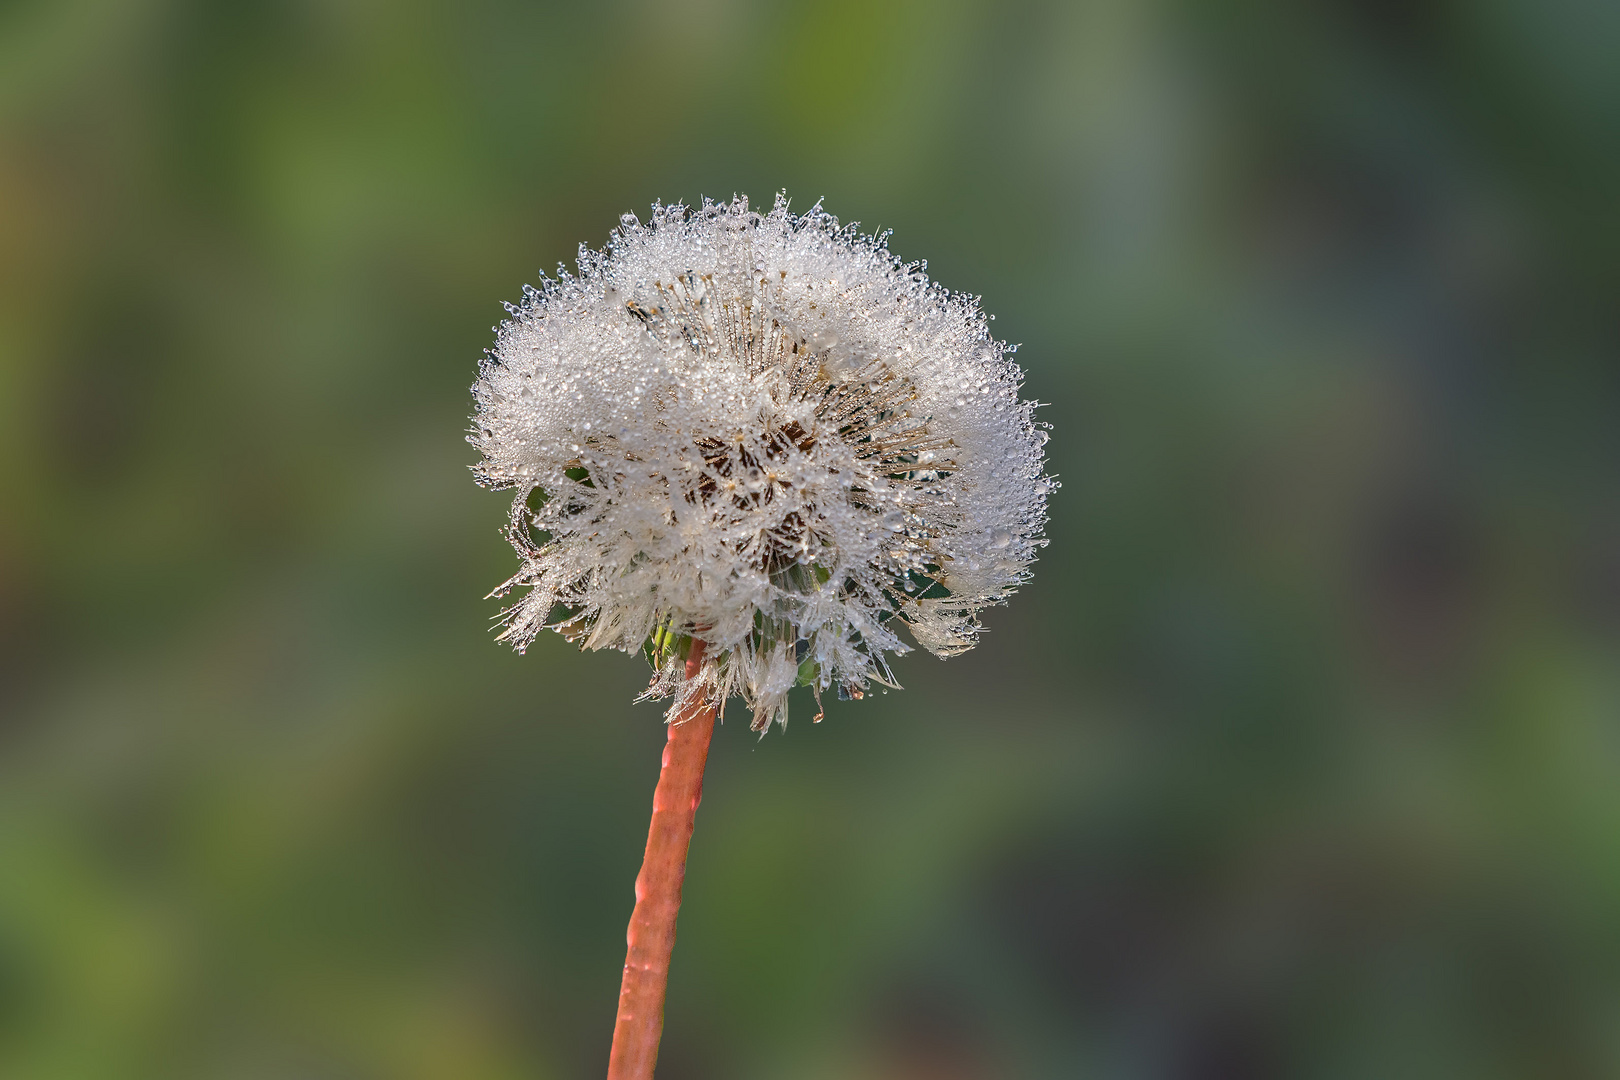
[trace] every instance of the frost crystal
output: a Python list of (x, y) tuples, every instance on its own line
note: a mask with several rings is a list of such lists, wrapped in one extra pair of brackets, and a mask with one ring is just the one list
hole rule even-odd
[[(579, 271), (526, 290), (479, 369), (472, 443), (485, 456), (474, 472), (484, 486), (516, 490), (509, 532), (523, 567), (493, 595), (529, 590), (503, 613), (503, 638), (522, 650), (543, 627), (559, 630), (584, 648), (644, 649), (657, 672), (646, 696), (741, 695), (758, 730), (787, 719), (788, 692), (797, 684), (861, 698), (871, 683), (897, 686), (885, 655), (909, 652), (897, 629), (942, 658), (974, 645), (980, 609), (1003, 601), (1027, 576), (1046, 521), (1045, 431), (1018, 393), (1022, 373), (990, 332), (977, 300), (929, 282), (921, 263), (901, 263), (887, 249), (885, 236), (864, 236), (817, 208), (794, 216), (781, 195), (770, 214), (754, 213), (743, 198), (699, 208), (655, 205), (646, 225), (627, 213), (604, 251), (580, 250)], [(693, 637), (708, 643), (700, 675), (687, 681), (683, 659)]]

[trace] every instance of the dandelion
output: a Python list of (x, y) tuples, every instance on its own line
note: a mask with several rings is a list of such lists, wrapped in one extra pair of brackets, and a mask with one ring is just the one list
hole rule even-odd
[(525, 290), (479, 370), (472, 442), (483, 454), (475, 475), (487, 487), (515, 490), (508, 534), (522, 565), (493, 595), (524, 591), (502, 614), (502, 637), (521, 651), (546, 627), (589, 649), (643, 650), (655, 670), (645, 697), (672, 697), (669, 736), (632, 926), (610, 1076), (651, 1076), (685, 857), (712, 725), (725, 700), (741, 697), (756, 732), (787, 723), (790, 690), (808, 685), (818, 706), (827, 690), (851, 700), (897, 684), (889, 659), (910, 651), (904, 637), (943, 658), (973, 647), (982, 609), (1002, 602), (1025, 578), (1043, 538), (1051, 479), (1044, 474), (1045, 430), (1018, 392), (1022, 376), (1007, 345), (993, 338), (976, 299), (931, 283), (921, 263), (902, 263), (887, 250), (887, 235), (865, 236), (817, 207), (796, 216), (780, 195), (770, 213), (753, 212), (744, 198), (696, 207), (655, 205), (647, 224), (627, 213), (604, 251), (581, 250), (577, 270)]

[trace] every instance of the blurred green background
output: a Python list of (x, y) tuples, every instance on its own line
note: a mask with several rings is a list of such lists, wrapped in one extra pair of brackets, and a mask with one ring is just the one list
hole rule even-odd
[(497, 1080), (601, 1075), (663, 731), (640, 658), (578, 653), (549, 635), (524, 658), (490, 641), (487, 590), (512, 572), (504, 498), (472, 484), (468, 388), (505, 299), (651, 201), (789, 193), (877, 229), (949, 286), (982, 294), (1052, 423), (1053, 540), (1029, 585), (965, 658), (902, 660), (906, 688), (756, 741), (737, 715), (716, 737), (680, 924), (660, 1077), (728, 1079), (1620, 1077), (1620, 6), (1579, 0), (1150, 0), (583, 4), (14, 0), (0, 8), (0, 1070), (8, 1078)]

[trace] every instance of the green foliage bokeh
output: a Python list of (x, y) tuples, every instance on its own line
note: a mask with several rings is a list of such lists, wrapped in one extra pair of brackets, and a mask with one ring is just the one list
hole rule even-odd
[(688, 874), (660, 1076), (720, 1078), (1598, 1077), (1620, 1075), (1620, 326), (1620, 19), (1602, 5), (1147, 0), (578, 4), (20, 0), (0, 16), (0, 1077), (471, 1080), (592, 1075), (604, 1069), (623, 942), (663, 733), (639, 658), (577, 653), (550, 635), (522, 658), (490, 641), (486, 592), (512, 572), (504, 499), (471, 483), (467, 391), (503, 301), (652, 200), (791, 196), (879, 230), (947, 286), (983, 295), (1053, 424), (1054, 520), (1035, 578), (966, 657), (900, 661), (905, 692), (844, 704), (757, 742), (736, 715), (717, 735)]

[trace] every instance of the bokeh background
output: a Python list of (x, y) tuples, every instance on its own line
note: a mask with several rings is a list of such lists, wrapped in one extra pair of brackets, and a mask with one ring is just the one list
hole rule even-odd
[(660, 1077), (878, 1080), (1616, 1077), (1620, 1060), (1620, 6), (1582, 0), (830, 0), (766, 3), (12, 0), (0, 21), (0, 1077), (128, 1080), (503, 1080), (601, 1075), (663, 730), (639, 658), (577, 653), (550, 635), (523, 658), (490, 641), (487, 591), (511, 572), (504, 498), (472, 484), (468, 389), (503, 302), (651, 201), (789, 194), (878, 230), (947, 285), (983, 295), (1053, 426), (1051, 543), (1028, 586), (971, 655), (900, 662), (905, 689), (756, 740), (736, 715), (717, 736), (689, 869)]

